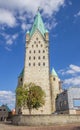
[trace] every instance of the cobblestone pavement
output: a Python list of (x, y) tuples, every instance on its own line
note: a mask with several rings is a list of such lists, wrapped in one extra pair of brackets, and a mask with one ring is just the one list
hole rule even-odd
[(6, 124), (0, 123), (0, 130), (80, 130), (80, 124), (76, 124), (62, 125), (48, 126), (44, 126), (34, 127), (30, 126), (32, 127), (28, 126), (15, 126), (10, 124)]

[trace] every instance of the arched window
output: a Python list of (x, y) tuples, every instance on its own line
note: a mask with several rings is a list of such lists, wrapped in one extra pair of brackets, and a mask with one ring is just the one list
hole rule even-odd
[(29, 63), (29, 66), (31, 66), (31, 63)]
[(45, 59), (45, 56), (43, 56), (43, 59)]
[(33, 66), (35, 66), (35, 63), (33, 63)]
[(45, 62), (44, 61), (43, 66), (45, 66)]
[(40, 66), (40, 63), (38, 63), (38, 66)]
[(31, 60), (31, 56), (30, 55), (29, 60)]
[(35, 45), (32, 45), (32, 49), (34, 46)]
[(40, 49), (39, 52), (40, 54)]
[(31, 53), (31, 50), (28, 52)]
[(35, 61), (35, 56), (33, 58)]
[(35, 46), (38, 47), (38, 45)]
[(22, 78), (20, 80), (22, 83)]
[(38, 40), (38, 37), (35, 39)]
[(41, 59), (39, 55), (38, 59)]
[(54, 81), (57, 79), (53, 78)]
[(36, 52), (34, 49), (34, 54)]

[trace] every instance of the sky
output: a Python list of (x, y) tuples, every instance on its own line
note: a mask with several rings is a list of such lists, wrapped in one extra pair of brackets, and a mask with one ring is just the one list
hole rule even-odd
[(54, 67), (59, 77), (63, 82), (63, 89), (67, 89), (72, 86), (80, 86), (80, 0), (28, 0), (17, 0), (19, 1), (14, 0), (10, 0), (4, 1), (6, 0), (0, 0), (0, 105), (5, 104), (7, 104), (11, 109), (14, 108), (15, 100), (15, 90), (17, 86), (18, 81), (18, 77), (22, 70), (24, 66), (25, 48), (25, 42), (26, 32), (31, 29), (35, 17), (39, 6), (40, 8), (40, 12), (46, 28), (47, 28), (49, 32), (50, 44), (49, 42), (50, 50), (50, 72), (53, 67)]

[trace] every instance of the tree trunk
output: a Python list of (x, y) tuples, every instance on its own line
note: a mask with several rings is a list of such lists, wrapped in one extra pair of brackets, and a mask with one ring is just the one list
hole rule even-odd
[(29, 109), (29, 113), (31, 116), (31, 109)]

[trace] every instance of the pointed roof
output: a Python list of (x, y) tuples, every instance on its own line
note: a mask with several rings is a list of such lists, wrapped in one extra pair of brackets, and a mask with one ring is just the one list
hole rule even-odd
[(44, 35), (46, 31), (46, 30), (44, 26), (43, 19), (42, 21), (41, 14), (39, 12), (39, 10), (34, 21), (34, 23), (31, 30), (30, 35), (31, 37), (33, 35), (37, 28), (43, 36), (44, 36)]
[(24, 69), (23, 69), (20, 74), (19, 77), (22, 77), (24, 73)]
[(58, 78), (58, 76), (54, 68), (52, 68), (52, 72), (50, 73), (54, 76), (57, 76)]
[(0, 107), (5, 107), (9, 113), (10, 112), (11, 112), (10, 108), (6, 105), (8, 104), (4, 105), (4, 104)]

